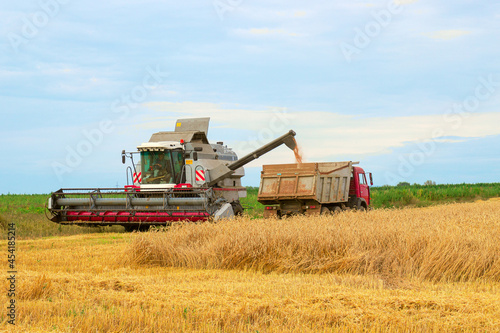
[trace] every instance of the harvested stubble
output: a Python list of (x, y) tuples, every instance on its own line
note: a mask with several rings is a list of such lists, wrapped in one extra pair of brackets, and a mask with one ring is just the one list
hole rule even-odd
[(182, 224), (163, 231), (143, 233), (137, 235), (126, 252), (127, 261), (134, 264), (213, 269), (238, 269), (271, 272), (331, 273), (346, 274), (375, 275), (391, 278), (418, 279), (437, 282), (487, 280), (500, 282), (500, 202), (489, 202), (457, 204), (418, 209), (379, 210), (366, 213), (346, 212), (334, 216), (296, 217), (281, 220), (275, 219), (252, 220), (245, 218), (224, 221), (216, 224)]

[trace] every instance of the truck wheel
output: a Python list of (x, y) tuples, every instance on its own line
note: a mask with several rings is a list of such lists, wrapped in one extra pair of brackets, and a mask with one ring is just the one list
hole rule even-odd
[(329, 208), (325, 206), (323, 206), (322, 205), (320, 214), (323, 215), (330, 215), (331, 213)]
[(364, 203), (361, 199), (358, 199), (357, 204), (355, 208), (359, 211), (366, 211), (366, 209)]
[(333, 214), (337, 214), (341, 212), (342, 211), (341, 207), (337, 206), (336, 205), (333, 209), (333, 213), (332, 211)]

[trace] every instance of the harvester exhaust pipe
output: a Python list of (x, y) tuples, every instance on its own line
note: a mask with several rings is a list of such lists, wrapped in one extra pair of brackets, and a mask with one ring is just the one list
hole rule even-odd
[(294, 138), (296, 134), (294, 130), (290, 130), (289, 132), (283, 135), (243, 157), (232, 163), (228, 165), (220, 165), (214, 169), (210, 170), (211, 181), (207, 184), (212, 187), (214, 184), (230, 175), (237, 169), (258, 158), (268, 152), (284, 144), (292, 150), (294, 150), (296, 146), (296, 142)]

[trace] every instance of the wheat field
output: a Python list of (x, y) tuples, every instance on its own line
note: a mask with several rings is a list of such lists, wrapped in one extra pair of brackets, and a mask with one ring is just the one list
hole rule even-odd
[(434, 281), (468, 281), (482, 278), (500, 281), (500, 214), (497, 207), (478, 204), (467, 206), (447, 205), (425, 210), (378, 210), (368, 214), (360, 212), (346, 212), (333, 217), (326, 216), (310, 217), (300, 216), (287, 219), (266, 219), (250, 220), (245, 218), (229, 220), (216, 224), (207, 223), (200, 225), (182, 224), (161, 232), (142, 234), (135, 238), (129, 249), (130, 262), (138, 264), (150, 264), (171, 267), (181, 267), (211, 269), (251, 269), (264, 272), (303, 273), (375, 274), (397, 278), (419, 278)]
[[(473, 203), (453, 204), (424, 208), (377, 210), (366, 213), (346, 212), (335, 216), (297, 217), (281, 220), (272, 220), (243, 218), (214, 224), (183, 224), (161, 231), (127, 234), (89, 234), (18, 241), (17, 319), (15, 328), (6, 323), (5, 311), (0, 314), (2, 330), (34, 332), (240, 332), (435, 332), (439, 331), (500, 332), (500, 200), (490, 200)], [(4, 310), (9, 299), (3, 293), (1, 298)], [(6, 242), (2, 241), (2, 250), (6, 252)]]

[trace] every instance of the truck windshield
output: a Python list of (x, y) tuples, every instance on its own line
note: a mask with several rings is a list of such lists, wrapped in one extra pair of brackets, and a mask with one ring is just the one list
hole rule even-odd
[(162, 151), (141, 151), (141, 160), (142, 182), (146, 184), (177, 184), (181, 182), (182, 172), (184, 162), (182, 150), (166, 150)]

